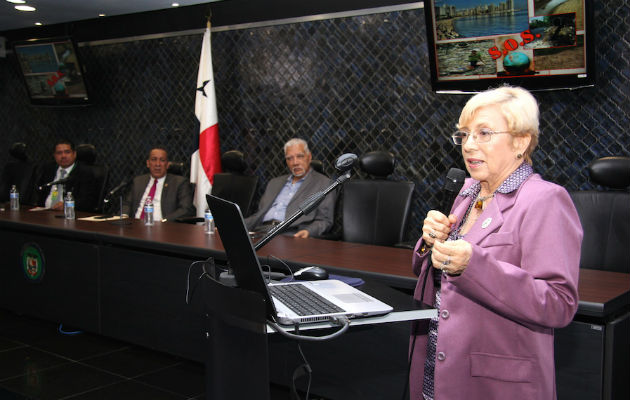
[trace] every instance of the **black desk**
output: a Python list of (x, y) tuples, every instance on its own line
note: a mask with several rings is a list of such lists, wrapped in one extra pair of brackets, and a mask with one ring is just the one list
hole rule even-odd
[[(117, 226), (102, 222), (72, 221), (56, 218), (52, 212), (6, 211), (0, 214), (0, 307), (43, 319), (62, 322), (67, 325), (199, 361), (204, 361), (199, 349), (204, 345), (203, 324), (198, 317), (200, 310), (185, 304), (185, 282), (190, 263), (210, 256), (225, 260), (219, 235), (205, 235), (202, 226), (172, 223), (157, 223), (152, 227), (145, 227), (138, 220), (127, 226)], [(556, 350), (560, 398), (573, 398), (562, 393), (567, 388), (579, 395), (588, 394), (589, 398), (615, 398), (617, 387), (626, 390), (618, 375), (628, 370), (628, 309), (630, 302), (630, 274), (583, 270), (579, 285), (580, 305), (574, 321), (569, 327), (557, 331)], [(280, 235), (258, 252), (263, 262), (275, 263), (271, 255), (278, 256), (295, 268), (314, 264), (324, 266), (332, 272), (375, 280), (392, 287), (411, 290), (416, 280), (410, 269), (411, 250), (313, 239), (297, 239)], [(373, 349), (383, 350), (382, 345), (389, 345), (386, 351), (376, 351), (379, 365), (393, 365), (392, 369), (400, 371), (399, 361), (405, 364), (408, 329), (400, 324), (400, 330), (374, 334)], [(20, 253), (25, 243), (34, 243), (41, 249), (45, 266), (44, 278), (36, 283), (25, 278)], [(329, 385), (332, 389), (339, 382), (331, 375)], [(365, 377), (366, 388), (374, 384)]]

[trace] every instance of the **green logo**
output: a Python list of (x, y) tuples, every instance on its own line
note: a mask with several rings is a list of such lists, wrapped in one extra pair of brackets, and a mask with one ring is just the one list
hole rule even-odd
[(45, 270), (45, 264), (43, 254), (38, 245), (34, 243), (27, 243), (23, 245), (21, 253), (22, 267), (26, 278), (33, 282), (40, 282), (43, 278)]

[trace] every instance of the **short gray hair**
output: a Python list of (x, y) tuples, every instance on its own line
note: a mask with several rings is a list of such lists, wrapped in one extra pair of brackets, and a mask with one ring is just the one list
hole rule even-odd
[(510, 132), (514, 136), (522, 136), (529, 135), (531, 138), (530, 143), (523, 156), (528, 163), (532, 164), (531, 155), (538, 144), (539, 132), (539, 109), (537, 101), (530, 92), (522, 88), (505, 85), (498, 88), (488, 90), (477, 94), (468, 100), (462, 111), (457, 125), (457, 129), (464, 127), (472, 121), (477, 110), (483, 107), (495, 105), (499, 106), (502, 114), (506, 121)]
[(300, 138), (292, 138), (284, 144), (284, 153), (286, 154), (287, 149), (292, 146), (299, 145), (303, 145), (304, 150), (306, 154), (310, 154), (310, 149), (309, 151), (308, 143), (304, 140)]

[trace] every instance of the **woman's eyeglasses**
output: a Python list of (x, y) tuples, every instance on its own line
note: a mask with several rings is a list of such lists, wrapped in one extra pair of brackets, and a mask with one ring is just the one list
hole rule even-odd
[(462, 131), (456, 131), (452, 136), (453, 143), (456, 145), (461, 145), (467, 142), (467, 141), (471, 135), (476, 144), (477, 143), (485, 143), (489, 142), (493, 134), (498, 134), (511, 133), (508, 131), (493, 131), (489, 129), (483, 128), (478, 131), (473, 133), (461, 130)]

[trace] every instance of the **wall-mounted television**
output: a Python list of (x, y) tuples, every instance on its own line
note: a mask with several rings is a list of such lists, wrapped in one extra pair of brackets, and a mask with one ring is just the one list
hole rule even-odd
[(13, 47), (32, 104), (36, 105), (59, 106), (66, 106), (87, 105), (90, 101), (84, 71), (75, 45), (70, 37), (38, 39), (14, 43)]
[(593, 86), (595, 82), (594, 36), (592, 0), (428, 0), (424, 3), (428, 40), (432, 87), (437, 93), (469, 93), (481, 91), (504, 84), (524, 87), (530, 90), (572, 89)]

